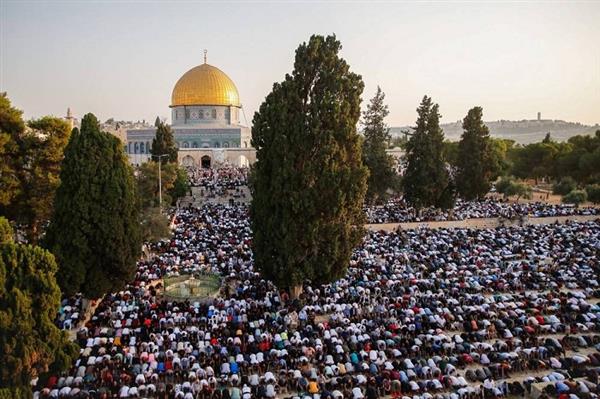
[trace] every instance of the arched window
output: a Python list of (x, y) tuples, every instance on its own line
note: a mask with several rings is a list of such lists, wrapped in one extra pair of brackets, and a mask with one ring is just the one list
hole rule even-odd
[(229, 143), (225, 141), (224, 143), (223, 141), (223, 148), (229, 148)]
[(198, 148), (198, 144), (195, 140), (192, 144), (192, 148)]
[(138, 154), (139, 153), (139, 149), (140, 147), (138, 142), (135, 142), (134, 151), (135, 154)]
[(220, 148), (220, 143), (219, 142), (215, 142), (214, 144), (214, 148)]
[(140, 145), (140, 152), (141, 154), (145, 154), (145, 146), (144, 142), (141, 142)]
[(189, 144), (186, 140), (184, 143), (183, 141), (183, 148), (189, 148)]
[(150, 142), (146, 142), (146, 153), (149, 154), (151, 149), (151, 145)]
[(216, 109), (212, 109), (212, 118), (215, 119), (217, 118), (217, 111)]
[(127, 153), (131, 154), (132, 152), (132, 142), (128, 142), (128, 146)]

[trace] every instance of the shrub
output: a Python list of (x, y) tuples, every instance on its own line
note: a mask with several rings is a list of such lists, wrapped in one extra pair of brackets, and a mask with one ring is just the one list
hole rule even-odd
[(586, 186), (585, 190), (587, 194), (587, 199), (591, 202), (595, 204), (599, 204), (600, 202), (600, 184), (591, 184), (587, 186)]
[(575, 181), (572, 177), (568, 176), (563, 178), (558, 182), (553, 185), (553, 193), (559, 195), (566, 195), (577, 188), (577, 185)]
[(567, 194), (568, 195), (563, 196), (562, 201), (564, 203), (568, 203), (573, 204), (577, 206), (587, 200), (587, 195), (586, 191), (582, 190), (572, 190), (572, 191)]

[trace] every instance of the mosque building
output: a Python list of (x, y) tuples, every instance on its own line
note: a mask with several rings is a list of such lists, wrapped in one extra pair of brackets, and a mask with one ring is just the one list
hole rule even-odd
[[(246, 166), (256, 160), (255, 151), (251, 146), (251, 135), (250, 128), (240, 123), (240, 117), (243, 112), (238, 91), (234, 83), (223, 71), (207, 63), (205, 50), (204, 63), (189, 70), (175, 84), (171, 98), (171, 126), (178, 149), (178, 158), (180, 163), (186, 166), (211, 167), (226, 163), (237, 166)], [(150, 158), (150, 151), (156, 127), (128, 130), (126, 136), (126, 150), (133, 164), (141, 164)]]

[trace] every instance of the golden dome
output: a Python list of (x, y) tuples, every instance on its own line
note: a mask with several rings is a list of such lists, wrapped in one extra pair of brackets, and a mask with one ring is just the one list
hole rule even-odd
[(171, 107), (189, 105), (240, 106), (238, 90), (232, 80), (223, 72), (220, 69), (205, 63), (188, 70), (178, 81), (173, 90)]

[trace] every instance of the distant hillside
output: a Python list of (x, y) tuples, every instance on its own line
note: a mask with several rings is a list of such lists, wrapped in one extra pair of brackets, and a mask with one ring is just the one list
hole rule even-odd
[[(559, 120), (533, 120), (511, 121), (505, 120), (485, 122), (489, 129), (492, 136), (502, 138), (515, 140), (517, 143), (524, 144), (541, 141), (545, 136), (549, 132), (554, 140), (560, 141), (564, 141), (573, 136), (578, 135), (594, 134), (596, 130), (600, 129), (600, 125), (589, 126), (578, 123), (567, 122)], [(452, 140), (459, 140), (462, 133), (462, 122), (454, 122), (441, 125), (447, 139)], [(391, 127), (391, 136), (400, 136), (402, 130), (406, 130), (413, 131), (407, 126), (403, 127)]]

